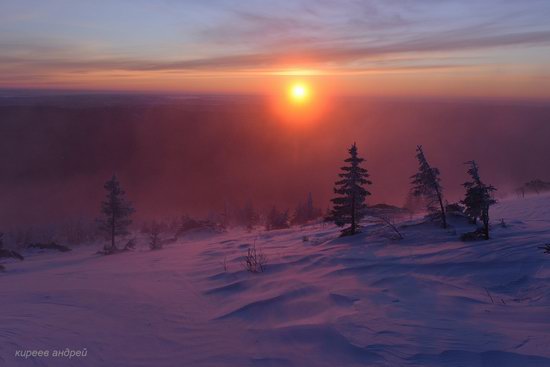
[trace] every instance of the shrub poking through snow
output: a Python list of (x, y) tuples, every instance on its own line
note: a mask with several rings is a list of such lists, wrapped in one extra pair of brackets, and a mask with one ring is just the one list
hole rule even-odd
[(379, 213), (373, 215), (374, 222), (381, 225), (386, 229), (391, 231), (394, 235), (391, 239), (400, 240), (405, 238), (399, 230), (396, 216), (390, 213)]
[(417, 157), (419, 164), (419, 170), (415, 175), (411, 176), (411, 180), (412, 187), (411, 192), (413, 196), (425, 199), (427, 208), (431, 219), (437, 221), (441, 222), (443, 228), (447, 228), (447, 221), (445, 208), (443, 198), (443, 190), (440, 181), (440, 173), (439, 169), (430, 166), (423, 151), (422, 146), (417, 146)]
[(468, 242), (473, 241), (477, 241), (485, 239), (485, 233), (483, 229), (479, 228), (474, 231), (465, 233), (460, 236), (461, 241)]
[(538, 248), (543, 249), (545, 254), (550, 254), (550, 244), (547, 244)]
[(224, 258), (222, 264), (223, 268), (225, 273), (229, 272), (228, 271), (227, 256), (224, 256)]
[(149, 235), (149, 245), (151, 250), (158, 250), (162, 248), (162, 241), (160, 236), (161, 234), (161, 229), (160, 225), (156, 222), (152, 223)]
[(261, 250), (257, 250), (255, 243), (252, 247), (248, 248), (247, 253), (243, 259), (243, 264), (246, 270), (252, 273), (257, 273), (264, 272), (267, 264), (267, 257)]
[(490, 206), (494, 205), (496, 202), (492, 195), (496, 188), (490, 185), (484, 184), (480, 179), (478, 167), (475, 161), (470, 161), (465, 163), (469, 165), (468, 173), (471, 177), (472, 180), (464, 183), (463, 185), (467, 191), (464, 199), (462, 202), (465, 206), (465, 213), (470, 219), (472, 223), (476, 224), (478, 219), (483, 223), (483, 236), (485, 240), (489, 240), (489, 212)]
[(135, 250), (137, 246), (137, 243), (135, 238), (132, 238), (128, 240), (124, 247), (124, 250), (127, 251), (131, 250)]
[(0, 258), (14, 258), (20, 260), (24, 260), (23, 256), (17, 252), (12, 250), (4, 249), (3, 238), (3, 234), (4, 233), (0, 232)]
[(24, 257), (16, 251), (4, 249), (0, 249), (0, 258), (12, 258), (20, 260), (24, 260)]
[(107, 192), (106, 198), (102, 205), (101, 213), (103, 214), (103, 218), (99, 219), (100, 228), (110, 241), (110, 245), (105, 244), (104, 253), (112, 253), (117, 252), (118, 248), (116, 246), (116, 237), (120, 236), (124, 236), (128, 234), (128, 226), (132, 223), (131, 216), (135, 210), (130, 203), (126, 200), (124, 191), (121, 187), (115, 175), (111, 179), (105, 183), (104, 187)]
[(349, 226), (341, 231), (341, 235), (353, 235), (359, 232), (359, 222), (365, 215), (366, 208), (365, 200), (367, 196), (372, 195), (363, 186), (373, 184), (368, 179), (369, 175), (367, 170), (359, 165), (365, 160), (358, 156), (358, 150), (355, 142), (349, 150), (350, 157), (345, 160), (348, 165), (341, 167), (342, 173), (338, 174), (341, 179), (335, 183), (334, 193), (339, 195), (332, 199), (333, 207), (330, 216), (331, 220), (340, 227)]

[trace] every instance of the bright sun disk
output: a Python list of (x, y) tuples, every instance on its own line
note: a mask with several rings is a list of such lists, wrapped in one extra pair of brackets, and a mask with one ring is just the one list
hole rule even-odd
[(290, 96), (293, 101), (299, 103), (306, 101), (308, 97), (309, 93), (307, 86), (303, 84), (294, 84), (290, 89)]

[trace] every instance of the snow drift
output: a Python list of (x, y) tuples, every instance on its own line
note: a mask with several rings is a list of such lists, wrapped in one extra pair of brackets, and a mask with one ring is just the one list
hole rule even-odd
[[(472, 228), (456, 219), (449, 232), (414, 219), (400, 224), (405, 240), (397, 241), (388, 239), (379, 225), (367, 225), (364, 233), (350, 238), (338, 238), (338, 228), (321, 224), (276, 231), (210, 233), (181, 239), (159, 251), (149, 251), (146, 245), (134, 252), (105, 257), (93, 254), (95, 249), (80, 247), (68, 253), (28, 253), (24, 262), (5, 262), (6, 271), (0, 274), (0, 365), (13, 366), (406, 366), (550, 366), (550, 257), (537, 248), (550, 240), (550, 196), (501, 201), (492, 211), (492, 240), (466, 243), (457, 240), (459, 234)], [(242, 257), (253, 243), (268, 256), (267, 272), (252, 275), (243, 269)], [(87, 350), (87, 357), (19, 357), (16, 351), (53, 349)]]

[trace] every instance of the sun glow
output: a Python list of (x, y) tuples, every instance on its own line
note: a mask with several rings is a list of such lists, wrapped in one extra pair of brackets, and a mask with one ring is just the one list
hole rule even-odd
[(330, 86), (326, 80), (317, 78), (281, 78), (272, 88), (273, 94), (271, 95), (272, 101), (273, 112), (278, 119), (293, 131), (297, 129), (307, 129), (319, 122), (326, 113), (329, 107), (329, 100), (326, 91)]
[(308, 86), (302, 83), (294, 83), (290, 88), (289, 95), (291, 100), (295, 103), (301, 104), (307, 102), (309, 98), (310, 94)]

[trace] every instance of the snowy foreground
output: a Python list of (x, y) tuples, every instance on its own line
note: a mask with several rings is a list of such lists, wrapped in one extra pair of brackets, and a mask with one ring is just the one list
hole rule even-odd
[[(464, 243), (457, 240), (458, 235), (425, 224), (403, 223), (404, 241), (389, 240), (375, 224), (354, 238), (337, 238), (338, 230), (331, 226), (314, 225), (300, 229), (253, 233), (239, 232), (190, 236), (168, 245), (161, 251), (140, 250), (106, 257), (93, 254), (96, 248), (80, 247), (69, 253), (28, 253), (25, 261), (4, 263), (7, 272), (0, 274), (0, 366), (153, 366), (332, 366), (550, 366), (550, 255), (545, 255), (536, 247), (550, 242), (550, 196), (502, 201), (493, 211), (494, 225), (493, 239), (487, 242)], [(244, 272), (241, 262), (247, 246), (255, 241), (270, 260), (263, 275)], [(52, 357), (52, 350), (86, 350), (86, 356), (69, 358), (62, 356)], [(27, 350), (50, 350), (50, 357), (20, 357), (15, 352)], [(467, 225), (454, 223), (457, 234), (468, 230)], [(498, 226), (500, 218), (504, 218), (509, 228)]]

